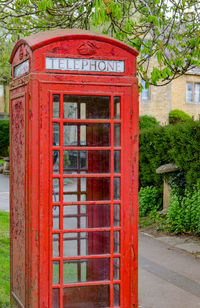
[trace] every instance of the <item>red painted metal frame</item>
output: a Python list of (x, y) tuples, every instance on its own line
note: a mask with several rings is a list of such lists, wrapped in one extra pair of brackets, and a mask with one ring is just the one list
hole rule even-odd
[[(63, 287), (70, 287), (90, 285), (95, 285), (110, 284), (110, 307), (113, 307), (113, 243), (114, 239), (113, 236), (113, 232), (117, 230), (121, 230), (121, 228), (114, 228), (113, 225), (113, 192), (113, 188), (114, 184), (113, 180), (114, 170), (114, 157), (113, 153), (114, 143), (113, 139), (114, 133), (114, 123), (116, 122), (114, 119), (114, 111), (113, 96), (111, 96), (111, 120), (76, 120), (64, 119), (62, 120), (52, 119), (52, 123), (111, 123), (111, 146), (109, 147), (111, 150), (111, 173), (107, 174), (73, 174), (63, 175), (63, 164), (60, 165), (60, 175), (58, 174), (53, 175), (53, 178), (74, 178), (101, 177), (99, 178), (110, 177), (112, 182), (110, 183), (111, 189), (111, 200), (106, 202), (107, 201), (98, 201), (102, 204), (105, 202), (105, 204), (110, 203), (111, 211), (110, 220), (111, 218), (111, 224), (110, 228), (92, 228), (73, 230), (65, 230), (64, 233), (77, 232), (77, 233), (82, 232), (107, 231), (111, 231), (110, 241), (111, 245), (111, 253), (107, 255), (99, 255), (85, 256), (54, 258), (51, 260), (58, 261), (63, 261), (59, 264), (62, 264), (64, 260), (95, 259), (109, 257), (111, 262), (110, 263), (110, 281), (76, 283), (72, 283), (65, 285), (63, 283)], [(76, 149), (80, 148), (81, 150), (96, 149), (94, 150), (108, 149), (108, 147), (69, 147), (63, 147), (63, 139), (62, 124), (60, 127), (61, 131), (59, 135), (60, 139), (60, 146), (52, 147), (52, 151), (56, 149), (60, 149), (60, 161), (63, 162), (63, 149), (69, 150)], [(60, 242), (62, 242), (62, 227), (61, 230), (52, 231), (53, 234), (60, 234)], [(74, 204), (78, 204), (78, 202), (65, 202), (61, 199), (60, 205)], [(63, 92), (61, 99), (60, 109), (63, 110)], [(62, 289), (60, 295), (60, 307), (62, 308)], [(61, 183), (60, 188), (60, 196), (63, 196), (62, 189), (63, 185)], [(63, 274), (60, 265), (60, 276), (62, 281)], [(87, 204), (89, 201), (80, 201), (79, 204)], [(62, 284), (52, 286), (55, 288), (62, 287)], [(60, 214), (60, 221), (63, 222), (62, 216), (64, 215)], [(50, 104), (51, 108), (51, 115), (52, 113), (52, 100)], [(97, 204), (93, 200), (90, 204)], [(120, 257), (121, 253), (114, 256)], [(117, 123), (122, 123), (118, 119)], [(115, 174), (115, 176), (120, 176), (120, 174)], [(115, 281), (115, 283), (120, 283), (120, 281)], [(62, 214), (62, 205), (60, 208)], [(51, 136), (53, 135), (51, 128)], [(63, 251), (60, 251), (61, 256)], [(73, 94), (77, 96), (77, 93)], [(53, 203), (54, 205), (59, 203)], [(52, 138), (51, 143), (52, 145)], [(105, 94), (108, 95), (108, 93)]]
[[(52, 308), (52, 288), (60, 288), (60, 308), (62, 308), (63, 287), (102, 285), (110, 285), (110, 307), (113, 307), (113, 285), (120, 284), (120, 308), (138, 307), (137, 289), (138, 285), (138, 250), (137, 237), (138, 203), (137, 199), (138, 191), (138, 95), (137, 80), (135, 76), (135, 57), (137, 53), (132, 49), (114, 40), (88, 32), (81, 35), (73, 32), (67, 34), (61, 33), (53, 38), (53, 34), (35, 37), (33, 39), (21, 40), (14, 49), (11, 59), (13, 67), (28, 58), (30, 63), (30, 73), (16, 78), (11, 86), (11, 101), (10, 106), (12, 123), (13, 102), (23, 96), (24, 102), (24, 127), (25, 159), (23, 169), (25, 173), (24, 191), (25, 227), (24, 241), (25, 257), (25, 282), (24, 287), (25, 300), (21, 298), (16, 288), (18, 271), (12, 267), (15, 251), (12, 246), (16, 221), (13, 216), (17, 205), (11, 195), (11, 295), (13, 303), (13, 307)], [(63, 248), (60, 244), (60, 256), (52, 258), (52, 234), (60, 234), (60, 243), (63, 243), (63, 233), (69, 233), (73, 230), (63, 230), (63, 220), (60, 218), (60, 230), (52, 230), (52, 207), (56, 205), (60, 207), (59, 216), (63, 218), (63, 205), (82, 205), (83, 201), (71, 202), (63, 202), (63, 196), (62, 191), (64, 178), (89, 178), (110, 178), (110, 200), (84, 201), (85, 205), (109, 204), (110, 208), (110, 227), (77, 229), (76, 233), (84, 232), (105, 231), (110, 231), (110, 254), (63, 257)], [(62, 72), (49, 73), (45, 71), (45, 56), (53, 55), (59, 57), (66, 56), (66, 47), (69, 43), (70, 49), (70, 54), (78, 58), (84, 57), (102, 59), (124, 59), (126, 68), (125, 73), (119, 75), (87, 73), (76, 74), (75, 72), (66, 73)], [(89, 259), (87, 260), (106, 258), (110, 259), (110, 280), (106, 281), (81, 282), (62, 285), (63, 273), (60, 265), (60, 283), (52, 286), (52, 261)], [(90, 95), (111, 96), (111, 110), (110, 119), (100, 120), (82, 120), (62, 119), (63, 99), (63, 94), (72, 95)], [(87, 147), (63, 146), (63, 122), (72, 123), (105, 123), (110, 124), (111, 133), (110, 146)], [(110, 173), (70, 174), (63, 174), (63, 150), (90, 150), (94, 151), (105, 150), (110, 150)], [(90, 40), (98, 46), (97, 53), (93, 56), (83, 56), (76, 54), (77, 46)], [(60, 119), (52, 118), (52, 94), (60, 94)], [(16, 189), (12, 179), (12, 175), (16, 168), (17, 161), (13, 160), (16, 150), (12, 144), (12, 137), (15, 126), (10, 127), (11, 137), (11, 192)], [(60, 178), (60, 197), (59, 202), (52, 203), (52, 178)], [(52, 146), (52, 123), (60, 123), (60, 146)], [(53, 174), (52, 150), (60, 150), (60, 174)], [(121, 119), (114, 119), (114, 96), (121, 96)], [(121, 146), (114, 147), (114, 123), (121, 124)], [(114, 280), (113, 273), (113, 256), (120, 258), (120, 280)], [(114, 178), (121, 178), (121, 200), (114, 200)], [(114, 149), (121, 152), (120, 173), (114, 173)], [(120, 204), (120, 214), (121, 224), (118, 228), (114, 226), (114, 204)], [(120, 241), (121, 249), (120, 253), (114, 253), (114, 231), (121, 232)], [(24, 58), (20, 59), (23, 52)]]

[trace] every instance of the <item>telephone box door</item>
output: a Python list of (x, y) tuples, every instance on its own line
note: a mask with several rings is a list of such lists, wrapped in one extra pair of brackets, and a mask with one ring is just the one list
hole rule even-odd
[(50, 170), (50, 201), (51, 207), (50, 216), (51, 226), (49, 235), (51, 256), (49, 268), (51, 275), (49, 290), (51, 295), (50, 307), (57, 308), (80, 308), (117, 307), (130, 308), (132, 304), (136, 303), (137, 285), (137, 275), (130, 281), (130, 273), (134, 271), (134, 263), (137, 257), (130, 257), (132, 238), (133, 228), (137, 233), (137, 228), (134, 224), (132, 201), (134, 194), (134, 184), (133, 175), (130, 171), (134, 157), (130, 157), (133, 147), (132, 137), (134, 129), (132, 120), (133, 114), (131, 96), (132, 88), (125, 87), (120, 90), (116, 87), (105, 87), (99, 92), (88, 86), (86, 91), (79, 92), (72, 87), (69, 91), (63, 92), (58, 84), (50, 91), (46, 85), (43, 89), (42, 104), (49, 102), (49, 115), (51, 120), (49, 124), (50, 144), (46, 145), (49, 152)]

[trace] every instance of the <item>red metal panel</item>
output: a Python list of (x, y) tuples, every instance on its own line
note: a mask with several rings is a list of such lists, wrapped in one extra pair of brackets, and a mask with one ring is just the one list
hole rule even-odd
[(21, 95), (16, 98), (11, 100), (11, 149), (12, 147), (11, 156), (11, 166), (12, 174), (10, 183), (11, 193), (11, 213), (12, 221), (16, 221), (16, 224), (11, 224), (11, 232), (12, 236), (11, 241), (11, 261), (12, 259), (11, 268), (11, 274), (13, 278), (11, 288), (11, 293), (14, 293), (15, 298), (25, 306), (25, 251), (26, 247), (25, 230), (25, 164), (25, 93), (22, 92)]

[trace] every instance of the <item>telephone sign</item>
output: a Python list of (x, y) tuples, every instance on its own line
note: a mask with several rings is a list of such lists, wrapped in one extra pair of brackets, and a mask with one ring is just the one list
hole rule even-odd
[(10, 94), (11, 170), (11, 293), (12, 307), (49, 308), (138, 308), (138, 246), (137, 242), (138, 200), (138, 88), (136, 74), (136, 50), (116, 40), (89, 31), (73, 30), (56, 30), (36, 34), (16, 42), (11, 57), (13, 77)]
[(52, 70), (73, 71), (99, 72), (122, 73), (124, 72), (124, 61), (115, 61), (99, 59), (81, 59), (71, 58), (51, 57), (46, 57), (46, 69)]

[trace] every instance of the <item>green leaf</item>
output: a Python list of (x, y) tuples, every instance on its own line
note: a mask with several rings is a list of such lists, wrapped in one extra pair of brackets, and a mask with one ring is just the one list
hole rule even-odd
[(156, 55), (157, 57), (158, 62), (160, 65), (163, 57), (162, 52), (163, 51), (158, 51)]

